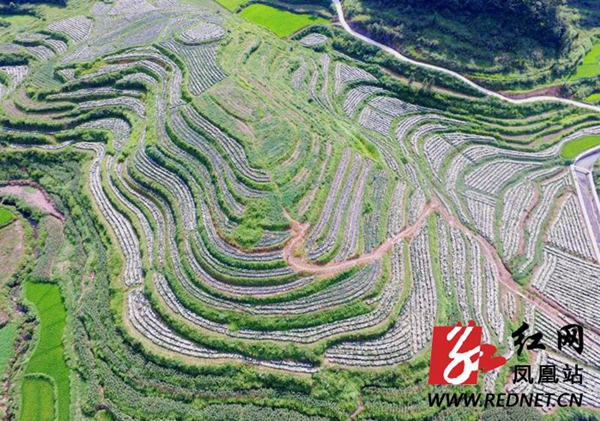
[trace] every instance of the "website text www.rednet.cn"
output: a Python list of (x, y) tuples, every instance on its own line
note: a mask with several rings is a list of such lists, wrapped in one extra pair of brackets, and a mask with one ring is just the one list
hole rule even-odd
[(527, 394), (505, 393), (445, 393), (430, 393), (428, 396), (430, 406), (445, 407), (457, 407), (461, 406), (472, 407), (476, 407), (480, 406), (485, 408), (492, 407), (509, 407), (524, 406), (544, 408), (559, 407), (582, 406), (583, 394), (564, 393), (560, 394), (546, 393), (533, 393)]

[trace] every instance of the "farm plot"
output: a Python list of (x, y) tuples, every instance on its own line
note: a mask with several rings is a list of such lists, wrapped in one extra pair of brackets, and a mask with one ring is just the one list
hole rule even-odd
[[(25, 371), (27, 380), (22, 384), (23, 409), (22, 420), (37, 419), (53, 419), (56, 412), (58, 420), (69, 420), (70, 396), (69, 369), (66, 365), (63, 344), (63, 336), (66, 314), (58, 285), (54, 284), (34, 283), (28, 282), (25, 288), (25, 296), (35, 307), (40, 322), (37, 344), (33, 353), (29, 359)], [(34, 413), (42, 418), (26, 418)]]
[(92, 20), (83, 16), (76, 16), (52, 23), (48, 28), (53, 31), (63, 33), (73, 40), (74, 43), (81, 43), (89, 34), (92, 28)]
[(300, 41), (300, 43), (306, 47), (309, 47), (326, 43), (328, 39), (325, 35), (317, 33), (313, 33), (303, 37)]
[(569, 309), (586, 321), (592, 323), (599, 318), (598, 308), (595, 304), (595, 298), (600, 287), (597, 282), (600, 276), (600, 266), (596, 265), (564, 252), (547, 246), (543, 253), (543, 263), (532, 282), (533, 286), (555, 301)]
[(583, 61), (578, 67), (575, 74), (570, 77), (574, 80), (588, 78), (592, 78), (598, 76), (600, 73), (600, 44), (597, 44), (584, 56)]
[(309, 25), (320, 24), (325, 24), (329, 22), (326, 19), (312, 15), (304, 14), (298, 14), (279, 9), (263, 4), (252, 4), (242, 10), (239, 14), (246, 19), (270, 30), (278, 36), (282, 38), (290, 35)]
[(221, 38), (226, 34), (226, 30), (221, 26), (210, 22), (206, 22), (198, 25), (181, 33), (180, 36), (181, 41), (186, 44), (201, 44), (219, 40)]
[(171, 41), (163, 45), (168, 49), (172, 51), (182, 58), (185, 64), (189, 75), (190, 91), (195, 95), (199, 95), (211, 86), (223, 79), (227, 76), (220, 70), (216, 62), (216, 45), (212, 44), (188, 46), (179, 43), (175, 41)]
[(14, 216), (12, 212), (6, 208), (2, 207), (0, 207), (0, 228), (10, 224), (14, 219)]

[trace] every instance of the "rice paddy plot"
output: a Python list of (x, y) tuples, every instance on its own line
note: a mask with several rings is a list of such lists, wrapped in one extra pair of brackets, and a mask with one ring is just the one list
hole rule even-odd
[(278, 37), (283, 38), (292, 34), (307, 26), (315, 24), (324, 24), (329, 22), (326, 19), (312, 15), (304, 14), (298, 14), (261, 4), (253, 4), (238, 13), (246, 19), (259, 25), (265, 27), (275, 33)]
[[(25, 370), (26, 378), (22, 385), (23, 406), (21, 421), (36, 419), (45, 420), (48, 413), (47, 409), (51, 395), (53, 401), (58, 400), (51, 407), (58, 406), (58, 421), (69, 420), (69, 403), (70, 397), (69, 370), (65, 361), (62, 339), (66, 321), (66, 311), (63, 303), (58, 284), (27, 282), (25, 290), (26, 298), (36, 307), (39, 324), (39, 340)], [(49, 419), (54, 419), (54, 409)], [(34, 415), (38, 416), (33, 418), (27, 418)]]
[(247, 2), (245, 1), (247, 0), (217, 0), (218, 3), (225, 8), (230, 11), (234, 11), (235, 10), (240, 6)]
[(9, 224), (13, 221), (14, 217), (14, 216), (8, 209), (1, 207), (0, 208), (0, 228), (5, 226)]
[(572, 141), (566, 144), (563, 148), (561, 154), (563, 158), (568, 159), (573, 159), (586, 150), (594, 147), (600, 145), (600, 136), (587, 136)]
[(24, 378), (22, 387), (23, 403), (21, 413), (21, 420), (51, 421), (55, 419), (55, 405), (54, 386), (52, 380), (46, 377), (28, 376)]
[(600, 44), (596, 44), (585, 56), (583, 62), (578, 68), (576, 72), (572, 77), (572, 80), (575, 80), (587, 78), (592, 78), (600, 75)]

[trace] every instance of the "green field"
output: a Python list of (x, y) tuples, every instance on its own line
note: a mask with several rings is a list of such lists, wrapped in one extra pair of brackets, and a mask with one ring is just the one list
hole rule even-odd
[(563, 158), (568, 159), (573, 159), (581, 153), (586, 150), (594, 147), (600, 145), (600, 136), (587, 136), (570, 142), (565, 145), (562, 150), (561, 154)]
[(324, 23), (328, 23), (327, 19), (307, 14), (298, 14), (275, 8), (261, 4), (253, 4), (240, 12), (240, 15), (250, 21), (267, 28), (281, 38), (286, 37), (309, 25)]
[[(29, 360), (25, 372), (27, 374), (42, 374), (52, 378), (57, 387), (58, 401), (58, 420), (69, 420), (69, 412), (70, 389), (69, 380), (69, 370), (65, 362), (62, 339), (66, 321), (66, 313), (58, 285), (54, 284), (27, 282), (25, 291), (27, 299), (35, 305), (40, 322), (39, 331), (39, 341), (32, 356)], [(25, 408), (32, 413), (37, 413), (41, 397), (48, 400), (48, 383), (37, 379), (33, 383), (26, 380), (23, 385), (23, 411), (21, 420), (26, 421), (37, 418), (27, 418)]]
[(9, 224), (14, 219), (14, 215), (7, 209), (2, 207), (0, 207), (0, 228), (5, 226)]
[(218, 3), (222, 6), (231, 11), (233, 11), (246, 2), (246, 0), (217, 0)]
[(7, 21), (13, 25), (24, 25), (29, 24), (37, 20), (36, 19), (36, 18), (32, 16), (26, 15), (8, 15), (10, 16), (5, 16), (1, 18), (6, 21)]
[(585, 56), (583, 62), (578, 68), (576, 74), (571, 78), (575, 80), (585, 78), (591, 78), (600, 75), (600, 44), (596, 44)]
[(586, 98), (586, 101), (591, 102), (593, 102), (600, 101), (600, 93), (596, 93), (591, 95)]
[(21, 416), (21, 420), (51, 421), (54, 420), (55, 411), (54, 398), (54, 389), (53, 385), (49, 379), (31, 376), (24, 379), (22, 387), (23, 401)]
[(6, 369), (9, 358), (11, 354), (13, 345), (17, 330), (17, 325), (14, 323), (9, 323), (0, 330), (0, 374), (4, 373)]

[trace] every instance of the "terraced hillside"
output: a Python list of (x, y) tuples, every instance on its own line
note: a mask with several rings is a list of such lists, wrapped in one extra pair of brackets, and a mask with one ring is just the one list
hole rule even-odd
[[(30, 53), (28, 63), (2, 67), (0, 181), (16, 186), (26, 181), (45, 191), (57, 209), (23, 213), (37, 220), (53, 216), (64, 233), (26, 236), (29, 254), (11, 287), (15, 288), (32, 274), (38, 253), (44, 258), (44, 279), (59, 283), (68, 316), (63, 342), (71, 377), (71, 419), (323, 420), (328, 419), (464, 419), (484, 415), (482, 409), (460, 410), (427, 406), (428, 357), (433, 326), (472, 320), (484, 327), (484, 341), (496, 344), (507, 358), (514, 352), (510, 334), (525, 320), (536, 330), (550, 331), (570, 320), (586, 325), (587, 343), (583, 355), (557, 353), (549, 339), (547, 352), (530, 354), (530, 358), (576, 362), (585, 368), (586, 389), (600, 383), (600, 316), (596, 301), (600, 276), (600, 221), (586, 177), (561, 156), (562, 146), (575, 139), (600, 133), (599, 116), (592, 111), (550, 103), (516, 107), (454, 88), (414, 87), (374, 66), (348, 57), (356, 43), (336, 27), (318, 26), (283, 40), (260, 27), (214, 7), (202, 8), (173, 0), (120, 0), (90, 5), (88, 14), (67, 17), (35, 32), (19, 34), (10, 44), (14, 52)], [(509, 382), (508, 370), (494, 370), (480, 382), (482, 390), (500, 390)], [(22, 353), (13, 360), (8, 389), (12, 397), (21, 395)], [(600, 395), (584, 395), (585, 412), (600, 408)], [(22, 414), (18, 398), (10, 400), (7, 410), (16, 417)], [(20, 332), (33, 332), (33, 319), (27, 318)], [(27, 201), (12, 194), (9, 203), (18, 206)], [(575, 392), (581, 386), (564, 384)]]

